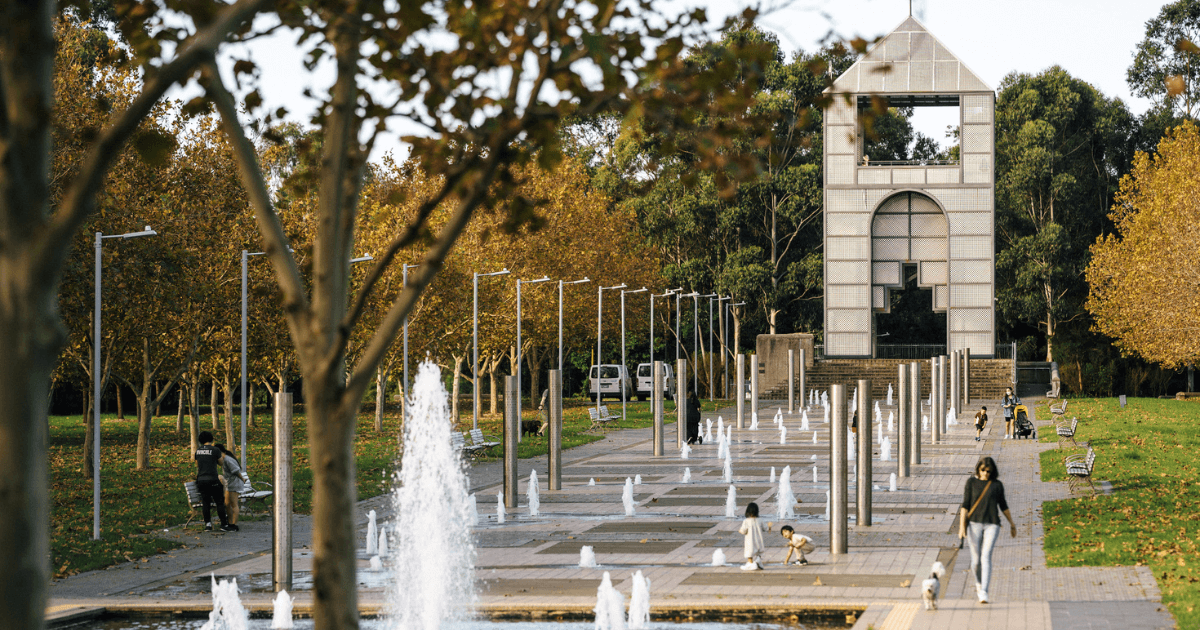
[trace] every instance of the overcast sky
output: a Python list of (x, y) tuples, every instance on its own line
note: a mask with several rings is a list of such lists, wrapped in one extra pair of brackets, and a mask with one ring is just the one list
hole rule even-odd
[[(1013, 71), (1035, 73), (1056, 64), (1100, 89), (1105, 95), (1121, 97), (1136, 115), (1145, 111), (1150, 103), (1132, 96), (1124, 78), (1137, 43), (1144, 37), (1145, 23), (1159, 12), (1164, 0), (913, 0), (914, 12), (927, 28), (994, 90), (1005, 75)], [(796, 0), (786, 7), (762, 17), (761, 26), (778, 34), (781, 44), (789, 53), (797, 49), (815, 50), (831, 30), (841, 36), (871, 39), (887, 34), (909, 15), (909, 0)], [(306, 119), (312, 108), (301, 94), (306, 87), (320, 94), (329, 88), (331, 73), (308, 74), (292, 46), (294, 36), (284, 34), (255, 45), (251, 56), (262, 65), (263, 93), (268, 107), (287, 106), (297, 120)], [(744, 0), (683, 0), (678, 6), (706, 6), (716, 22), (746, 6)], [(940, 140), (949, 111), (942, 111), (942, 116), (930, 115), (917, 120), (916, 128)], [(385, 150), (402, 150), (396, 137), (385, 138), (372, 157), (377, 160)]]

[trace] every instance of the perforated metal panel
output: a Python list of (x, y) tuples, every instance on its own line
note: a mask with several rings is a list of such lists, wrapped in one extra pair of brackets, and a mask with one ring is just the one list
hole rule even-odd
[(926, 287), (946, 284), (947, 270), (947, 262), (940, 262), (926, 261), (919, 264), (918, 282), (919, 286)]
[(825, 157), (827, 174), (826, 181), (830, 184), (854, 184), (854, 155), (829, 155)]
[(859, 332), (870, 329), (870, 311), (865, 309), (828, 309), (827, 332)]
[(910, 258), (914, 260), (932, 261), (941, 260), (946, 260), (947, 246), (947, 241), (943, 238), (911, 238)]
[(901, 194), (889, 198), (881, 204), (877, 214), (909, 214), (909, 195)]
[(892, 173), (892, 181), (896, 184), (925, 184), (925, 168), (895, 168)]
[(992, 249), (993, 243), (991, 237), (971, 236), (960, 236), (950, 240), (950, 255), (952, 259), (991, 259), (993, 255)]
[(933, 37), (926, 33), (910, 33), (911, 61), (925, 60), (923, 61), (933, 61), (934, 45)]
[(896, 37), (890, 37), (885, 40), (884, 45), (883, 55), (886, 60), (896, 62), (907, 61), (910, 52), (909, 45), (909, 37), (898, 36)]
[[(877, 214), (873, 220), (870, 232), (873, 237), (907, 237), (909, 234), (909, 219), (908, 215), (900, 214)], [(923, 214), (921, 218), (926, 217)]]
[(901, 265), (897, 262), (875, 262), (872, 266), (872, 281), (874, 285), (896, 287), (901, 287)]
[(869, 246), (870, 240), (864, 237), (828, 237), (826, 241), (827, 255), (830, 260), (870, 260)]
[(840, 333), (827, 333), (825, 339), (825, 356), (866, 356), (870, 354), (870, 340), (868, 334)]
[(872, 286), (872, 305), (875, 310), (885, 309), (888, 305), (885, 287), (878, 286)]
[(939, 311), (943, 311), (948, 309), (949, 299), (949, 293), (946, 286), (933, 286), (934, 310)]
[(991, 309), (983, 308), (954, 308), (949, 311), (948, 322), (951, 332), (963, 332), (990, 331), (993, 319)]
[(966, 154), (963, 158), (963, 177), (965, 183), (990, 183), (992, 180), (992, 169), (991, 156), (986, 154)]
[(951, 167), (931, 167), (926, 170), (927, 183), (934, 184), (954, 184), (959, 183), (959, 177), (960, 169), (956, 166)]
[(963, 97), (961, 103), (963, 119), (966, 124), (979, 123), (991, 125), (992, 121), (992, 115), (994, 106), (991, 97), (986, 95), (969, 95)]
[(940, 214), (914, 214), (911, 218), (911, 234), (915, 237), (943, 237), (947, 236), (947, 221), (944, 215)]
[(885, 69), (888, 64), (880, 63), (867, 62), (865, 63), (860, 63), (859, 90), (863, 92), (878, 92), (884, 90), (884, 75)]
[(831, 285), (826, 288), (825, 299), (827, 308), (855, 308), (864, 309), (869, 307), (868, 293), (863, 286), (837, 285)]
[(853, 154), (856, 152), (854, 131), (854, 127), (850, 126), (830, 126), (828, 134), (825, 139), (829, 154)]
[(910, 259), (909, 252), (909, 240), (906, 238), (872, 238), (872, 254), (874, 260), (885, 261), (905, 261)]
[(827, 276), (830, 284), (856, 284), (865, 285), (869, 283), (869, 262), (830, 261), (826, 263)]
[(934, 60), (940, 62), (947, 61), (951, 61), (958, 63), (957, 59), (942, 43), (935, 40), (934, 43)]
[(856, 110), (857, 106), (853, 99), (849, 102), (839, 96), (834, 96), (832, 105), (825, 111), (825, 123), (830, 126), (851, 126), (851, 132), (856, 124)]
[(951, 350), (962, 350), (966, 348), (970, 348), (973, 356), (991, 356), (994, 352), (994, 336), (990, 332), (986, 333), (950, 333)]
[(960, 64), (956, 62), (935, 61), (934, 82), (934, 91), (940, 92), (944, 91), (949, 92), (957, 91), (958, 85), (958, 73)]
[(893, 92), (905, 92), (909, 91), (909, 64), (906, 62), (892, 62), (891, 71), (885, 74), (885, 90)]
[(992, 129), (991, 125), (983, 125), (973, 124), (962, 126), (962, 151), (965, 153), (990, 153), (992, 149)]
[(970, 213), (951, 213), (950, 218), (950, 235), (974, 235), (991, 236), (992, 232), (993, 220), (991, 213), (972, 212)]
[(827, 216), (825, 222), (827, 236), (869, 236), (870, 232), (866, 218), (861, 214), (838, 213)]
[(891, 169), (887, 168), (873, 167), (863, 168), (858, 170), (858, 179), (860, 184), (867, 184), (874, 185), (891, 183)]
[(993, 266), (991, 260), (954, 260), (950, 266), (951, 271), (950, 280), (952, 284), (967, 283), (973, 283), (990, 284), (993, 279)]
[(931, 199), (925, 195), (917, 194), (910, 195), (911, 201), (911, 212), (915, 214), (925, 213), (930, 214), (936, 214), (941, 215), (943, 210)]
[(989, 307), (992, 301), (991, 289), (990, 285), (955, 284), (950, 286), (950, 307), (955, 308)]
[(909, 70), (909, 87), (912, 92), (928, 92), (933, 90), (933, 63), (930, 61), (922, 61), (920, 62), (911, 62)]

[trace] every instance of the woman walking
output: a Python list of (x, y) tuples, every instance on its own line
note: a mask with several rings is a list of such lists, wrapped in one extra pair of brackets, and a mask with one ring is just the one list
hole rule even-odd
[(981, 605), (989, 602), (988, 590), (992, 571), (991, 556), (1000, 531), (999, 513), (1003, 513), (1010, 525), (1011, 535), (1015, 538), (1017, 530), (1005, 497), (1003, 484), (999, 480), (998, 466), (991, 457), (984, 457), (976, 465), (974, 475), (966, 481), (959, 517), (959, 538), (965, 538), (970, 547), (971, 561), (971, 570), (975, 578), (977, 594)]

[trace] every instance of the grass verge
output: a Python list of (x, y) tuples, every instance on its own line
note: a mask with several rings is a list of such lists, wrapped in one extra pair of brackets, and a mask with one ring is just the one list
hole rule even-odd
[[(1159, 583), (1164, 601), (1181, 628), (1200, 628), (1200, 480), (1195, 465), (1200, 446), (1200, 402), (1131, 398), (1123, 411), (1115, 398), (1101, 399), (1071, 399), (1068, 417), (1079, 417), (1076, 440), (1089, 442), (1097, 455), (1093, 478), (1112, 482), (1113, 493), (1091, 497), (1089, 488), (1076, 498), (1044, 503), (1045, 536), (1044, 545), (1048, 566), (1096, 566), (1145, 565), (1151, 569)], [(1081, 448), (1063, 448), (1041, 453), (1041, 474), (1044, 481), (1065, 481), (1066, 475), (1062, 460), (1069, 454), (1086, 452)], [(1052, 429), (1041, 436), (1042, 441), (1057, 441)], [(1040, 406), (1036, 412), (1039, 418), (1049, 417), (1048, 409)]]

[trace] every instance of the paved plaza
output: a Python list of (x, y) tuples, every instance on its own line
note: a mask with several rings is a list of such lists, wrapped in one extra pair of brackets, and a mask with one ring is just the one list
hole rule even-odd
[[(675, 449), (675, 425), (667, 425), (667, 457), (652, 457), (651, 429), (612, 431), (604, 440), (564, 452), (563, 491), (549, 492), (545, 457), (520, 461), (520, 508), (510, 510), (506, 524), (495, 522), (497, 494), (503, 488), (500, 462), (473, 464), (470, 482), (479, 502), (478, 553), (479, 608), (497, 617), (572, 615), (589, 619), (603, 572), (609, 572), (615, 587), (629, 597), (632, 575), (639, 570), (651, 580), (652, 614), (664, 617), (738, 617), (747, 613), (785, 618), (794, 611), (826, 611), (827, 618), (853, 614), (855, 630), (950, 628), (1156, 629), (1176, 627), (1161, 601), (1155, 579), (1146, 567), (1047, 568), (1042, 550), (1041, 503), (1070, 496), (1065, 483), (1040, 482), (1038, 453), (1056, 446), (1028, 440), (1003, 440), (1003, 423), (993, 420), (978, 443), (969, 423), (952, 426), (940, 445), (922, 445), (922, 462), (890, 492), (888, 475), (896, 471), (895, 448), (890, 462), (873, 461), (874, 522), (868, 527), (849, 526), (849, 554), (829, 555), (829, 525), (825, 518), (829, 473), (828, 427), (819, 407), (810, 408), (810, 431), (800, 431), (800, 414), (784, 415), (787, 444), (772, 421), (777, 403), (764, 400), (757, 431), (733, 429), (732, 472), (737, 494), (737, 518), (724, 517), (728, 491), (715, 443), (696, 446), (685, 461)], [(206, 611), (212, 606), (207, 589), (209, 575), (238, 577), (248, 608), (270, 610), (270, 520), (245, 522), (240, 533), (217, 535), (174, 529), (161, 535), (180, 538), (189, 548), (56, 582), (51, 589), (51, 618), (88, 614), (99, 607), (161, 611)], [(1009, 537), (1005, 526), (995, 552), (990, 605), (976, 603), (967, 550), (959, 550), (955, 521), (965, 479), (981, 455), (995, 457), (1018, 530), (1017, 538)], [(741, 571), (743, 537), (736, 532), (747, 501), (758, 502), (764, 523), (771, 523), (763, 572)], [(311, 603), (308, 517), (297, 517), (295, 560), (297, 611)], [(370, 570), (365, 555), (360, 557), (360, 603), (364, 614), (386, 609), (385, 577)], [(785, 522), (816, 542), (807, 566), (782, 566), (785, 550), (777, 530)], [(793, 490), (800, 501), (795, 519), (776, 519), (776, 484), (768, 483), (773, 467), (777, 475), (790, 465)], [(925, 611), (920, 602), (920, 583), (938, 559), (949, 568), (939, 611)], [(539, 473), (541, 515), (530, 518), (525, 503), (525, 485), (532, 469)], [(387, 497), (380, 497), (360, 503), (361, 532), (365, 532), (367, 510), (376, 509), (384, 523), (391, 518)], [(626, 517), (620, 496), (626, 479), (638, 475), (635, 516)], [(599, 568), (578, 568), (581, 546), (593, 546)], [(727, 556), (728, 566), (711, 567), (717, 549)], [(731, 409), (704, 416), (732, 420)], [(851, 483), (849, 514), (854, 515), (854, 487)], [(894, 408), (882, 405), (883, 421)], [(688, 468), (691, 482), (681, 481)]]

